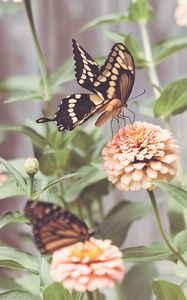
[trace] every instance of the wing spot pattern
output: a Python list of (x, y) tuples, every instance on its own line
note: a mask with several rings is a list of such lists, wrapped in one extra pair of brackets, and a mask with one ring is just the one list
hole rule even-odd
[(74, 104), (75, 103), (78, 101), (75, 99), (70, 99), (69, 102), (70, 103)]
[(117, 75), (119, 75), (119, 73), (117, 69), (118, 68), (113, 67), (112, 72)]

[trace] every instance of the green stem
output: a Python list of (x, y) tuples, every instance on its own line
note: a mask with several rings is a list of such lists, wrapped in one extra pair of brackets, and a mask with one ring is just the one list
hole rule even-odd
[(166, 235), (163, 228), (157, 203), (154, 192), (148, 190), (149, 197), (150, 197), (154, 213), (156, 218), (160, 233), (163, 239), (168, 247), (177, 259), (179, 259), (187, 268), (187, 262), (175, 247), (171, 244)]
[(94, 296), (92, 292), (87, 292), (89, 291), (86, 292), (88, 300), (94, 300)]
[(24, 0), (24, 3), (28, 19), (31, 31), (34, 44), (38, 61), (42, 77), (43, 83), (44, 92), (44, 96), (45, 100), (50, 101), (51, 99), (48, 83), (47, 71), (46, 70), (44, 59), (41, 48), (39, 42), (36, 32), (33, 16), (32, 12), (31, 1), (29, 0)]
[(95, 225), (93, 223), (92, 208), (92, 203), (89, 201), (87, 201), (86, 206), (87, 210), (87, 214), (90, 225), (91, 226)]
[(64, 196), (64, 190), (63, 185), (60, 181), (59, 186), (60, 194), (63, 205), (65, 209), (69, 210), (69, 206), (67, 202), (65, 201)]
[(34, 175), (29, 175), (29, 192), (28, 193), (29, 199), (32, 199), (32, 195), (34, 190)]
[(76, 201), (77, 208), (79, 215), (79, 217), (83, 220), (84, 220), (84, 216), (81, 203), (79, 199)]
[(145, 22), (140, 22), (142, 23), (139, 23), (141, 33), (144, 49), (145, 55), (145, 59), (148, 61), (149, 65), (148, 67), (149, 73), (150, 78), (153, 85), (153, 91), (156, 98), (157, 98), (160, 96), (160, 92), (159, 91), (155, 86), (160, 87), (160, 84), (155, 67), (153, 58), (152, 53), (151, 46), (148, 33), (147, 26)]
[(100, 216), (101, 221), (103, 221), (104, 217), (104, 212), (102, 200), (101, 198), (97, 198), (97, 202), (99, 210)]

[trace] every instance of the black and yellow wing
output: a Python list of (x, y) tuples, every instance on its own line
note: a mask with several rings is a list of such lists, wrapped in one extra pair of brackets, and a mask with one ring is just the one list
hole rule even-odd
[(58, 127), (58, 131), (70, 130), (70, 131), (77, 127), (83, 123), (88, 119), (97, 113), (104, 110), (105, 105), (108, 103), (108, 100), (104, 100), (97, 96), (98, 95), (90, 94), (73, 94), (69, 96), (68, 96), (62, 100), (59, 106), (54, 118), (51, 119), (47, 118), (41, 118), (36, 121), (38, 123), (42, 123), (51, 121), (55, 122)]
[(105, 63), (101, 68), (98, 74), (93, 83), (95, 92), (98, 95), (102, 95), (104, 99), (112, 100), (116, 98), (121, 100), (123, 104), (126, 102), (132, 90), (134, 82), (135, 74), (135, 67), (132, 55), (126, 47), (120, 43), (116, 43), (112, 48)]
[(75, 76), (79, 85), (80, 85), (84, 88), (92, 92), (94, 92), (93, 84), (94, 78), (98, 73), (100, 69), (98, 65), (93, 59), (83, 48), (79, 43), (74, 40), (72, 40), (73, 51), (74, 55), (75, 65)]
[(33, 234), (35, 242), (40, 251), (45, 254), (51, 254), (60, 249), (78, 242), (88, 240), (93, 233), (94, 233), (94, 229), (89, 230), (85, 223), (74, 215), (65, 210), (59, 206), (54, 204), (38, 201), (31, 201), (29, 200), (26, 205), (25, 210), (25, 215), (29, 220), (32, 226), (33, 230)]

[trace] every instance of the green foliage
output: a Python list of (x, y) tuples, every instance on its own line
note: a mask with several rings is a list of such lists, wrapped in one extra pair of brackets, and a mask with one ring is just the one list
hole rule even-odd
[(159, 242), (154, 242), (156, 243), (153, 243), (149, 246), (141, 246), (123, 249), (123, 258), (125, 262), (143, 263), (144, 262), (152, 262), (164, 260), (169, 260), (173, 261), (173, 257), (172, 253), (168, 248), (168, 247), (163, 244)]
[[(105, 142), (102, 129), (94, 129), (93, 121), (87, 122), (86, 125), (71, 132), (58, 132), (57, 127), (52, 123), (40, 125), (28, 120), (25, 124), (7, 125), (0, 127), (0, 134), (2, 138), (9, 132), (20, 134), (26, 137), (31, 143), (34, 155), (39, 160), (40, 172), (35, 176), (31, 192), (29, 179), (24, 170), (24, 159), (9, 161), (0, 158), (0, 170), (6, 173), (7, 179), (0, 187), (0, 200), (16, 196), (23, 196), (32, 195), (32, 199), (42, 198), (44, 200), (56, 203), (75, 213), (87, 223), (93, 224), (98, 229), (96, 238), (111, 239), (114, 245), (121, 246), (127, 237), (131, 225), (145, 216), (151, 211), (151, 203), (143, 201), (135, 203), (128, 201), (121, 201), (112, 208), (107, 215), (103, 213), (103, 196), (108, 195), (111, 186), (103, 169), (103, 163), (101, 159), (101, 152)], [(148, 72), (151, 86), (160, 94), (159, 100), (153, 99), (136, 102), (138, 110), (145, 115), (164, 119), (168, 122), (170, 116), (180, 114), (186, 110), (187, 105), (186, 78), (169, 83), (163, 90), (155, 78), (157, 76), (155, 66), (160, 64), (173, 54), (187, 47), (187, 36), (171, 37), (155, 45), (149, 45), (149, 36), (146, 27), (146, 23), (154, 18), (154, 13), (147, 0), (131, 0), (127, 12), (121, 11), (110, 15), (102, 16), (90, 21), (81, 28), (81, 32), (104, 25), (116, 30), (107, 30), (107, 35), (112, 41), (124, 43), (132, 54), (135, 62), (136, 69), (144, 69)], [(184, 184), (166, 183), (158, 181), (153, 181), (155, 185), (163, 190), (180, 205), (180, 213), (175, 207), (172, 211), (172, 216), (176, 221), (177, 225), (172, 231), (173, 245), (179, 253), (178, 257), (169, 247), (161, 242), (155, 242), (150, 245), (144, 245), (122, 249), (124, 263), (135, 263), (127, 273), (123, 281), (117, 287), (118, 300), (148, 300), (153, 299), (151, 289), (148, 285), (151, 279), (158, 275), (154, 266), (154, 262), (167, 260), (176, 264), (175, 268), (176, 274), (185, 278), (187, 274), (180, 260), (180, 256), (187, 260), (187, 230), (182, 230), (184, 226), (183, 209), (187, 209), (187, 192), (185, 188), (185, 178), (183, 178)], [(65, 290), (61, 284), (52, 282), (50, 275), (50, 265), (51, 261), (49, 257), (37, 257), (22, 250), (8, 247), (0, 247), (0, 266), (9, 270), (3, 278), (0, 274), (0, 299), (50, 300), (88, 300), (88, 294)], [(63, 99), (62, 93), (66, 88), (66, 83), (74, 79), (74, 63), (72, 58), (67, 60), (51, 73), (47, 74), (44, 58), (42, 54), (37, 58), (43, 68), (41, 76), (21, 74), (5, 78), (0, 81), (0, 94), (5, 96), (5, 105), (14, 106), (17, 101), (31, 101), (47, 99), (45, 116), (51, 115), (51, 100), (59, 93)], [(150, 283), (157, 300), (186, 300), (187, 287), (186, 279), (181, 286), (164, 280), (155, 279)], [(3, 229), (6, 225), (26, 222), (23, 212), (15, 212), (7, 212), (0, 217), (0, 228)], [(133, 22), (138, 24), (143, 40), (131, 33), (118, 31), (116, 25), (127, 22)], [(0, 16), (15, 13), (23, 8), (23, 4), (3, 3), (0, 6)], [(96, 59), (97, 63), (103, 66), (106, 57), (101, 56)], [(107, 299), (101, 292), (98, 299)], [(25, 0), (28, 8), (30, 0)], [(34, 42), (37, 46), (37, 33)], [(30, 11), (28, 17), (32, 17), (32, 11)], [(182, 221), (179, 227), (179, 217)], [(146, 232), (147, 228), (141, 228)]]
[(154, 45), (153, 50), (153, 56), (155, 64), (158, 64), (166, 59), (171, 55), (174, 53), (187, 47), (187, 37), (185, 36), (179, 36), (177, 37), (173, 37), (166, 40), (158, 44)]
[(172, 300), (170, 299), (179, 300), (186, 300), (186, 298), (182, 290), (179, 285), (169, 282), (165, 280), (154, 279), (151, 283), (151, 286), (156, 296), (156, 300)]
[(40, 265), (39, 258), (38, 258), (28, 253), (14, 248), (4, 247), (0, 247), (0, 266), (2, 267), (14, 269), (23, 270), (27, 270), (35, 274), (38, 274), (39, 272), (39, 263)]
[(83, 26), (81, 28), (81, 32), (82, 32), (89, 29), (94, 28), (101, 25), (108, 24), (117, 24), (128, 20), (128, 14), (126, 13), (122, 13), (124, 14), (113, 14), (100, 17), (97, 18), (87, 23)]
[(61, 299), (68, 300), (73, 300), (69, 291), (68, 290), (63, 288), (62, 286), (63, 285), (58, 283), (54, 283), (50, 285), (43, 290), (42, 295), (43, 300), (57, 300)]
[(161, 116), (165, 118), (170, 116), (173, 115), (179, 114), (185, 111), (187, 107), (187, 93), (186, 89), (187, 79), (180, 79), (169, 84), (162, 92), (158, 100), (155, 104), (154, 110), (156, 118)]
[(104, 239), (108, 238), (112, 240), (115, 245), (120, 246), (121, 246), (126, 236), (131, 225), (134, 221), (139, 219), (143, 217), (149, 212), (151, 208), (149, 204), (144, 202), (145, 203), (135, 203), (125, 202), (121, 202), (115, 206), (109, 213), (105, 218), (103, 223), (99, 226), (98, 231), (99, 235)]
[(27, 187), (25, 178), (7, 161), (2, 158), (0, 158), (0, 164), (2, 164), (7, 170), (10, 174), (15, 180), (17, 183), (19, 188), (20, 187), (26, 194), (27, 192)]
[(184, 207), (187, 208), (187, 191), (184, 190), (171, 184), (159, 181), (153, 181), (156, 186), (159, 187), (165, 191), (169, 193), (168, 194), (180, 204)]
[(14, 212), (8, 211), (10, 212), (7, 212), (1, 216), (0, 217), (0, 229), (9, 224), (19, 222), (25, 222), (26, 220), (26, 219), (23, 214), (23, 213), (19, 211)]
[(33, 295), (25, 291), (19, 290), (11, 290), (13, 291), (8, 291), (4, 293), (0, 294), (0, 300), (21, 300), (19, 299), (26, 300), (40, 300), (42, 299), (38, 296)]
[(120, 299), (123, 300), (144, 300), (151, 299), (152, 293), (151, 289), (148, 284), (153, 277), (157, 275), (156, 267), (152, 264), (143, 264), (141, 265), (137, 265), (133, 266), (124, 278), (118, 289), (118, 293), (120, 293)]
[(153, 9), (150, 6), (148, 2), (148, 0), (131, 0), (130, 3), (128, 10), (129, 10), (129, 20), (133, 21), (134, 22), (144, 22), (148, 21), (152, 19), (154, 15)]

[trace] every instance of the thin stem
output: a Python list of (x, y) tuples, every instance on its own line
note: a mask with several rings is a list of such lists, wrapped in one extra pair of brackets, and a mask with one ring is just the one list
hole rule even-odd
[(95, 225), (93, 223), (92, 208), (92, 203), (89, 201), (87, 201), (86, 206), (87, 210), (87, 214), (90, 225), (91, 226)]
[[(160, 89), (160, 84), (155, 67), (152, 54), (151, 47), (151, 46), (148, 33), (147, 26), (145, 22), (140, 22), (142, 23), (139, 23), (142, 39), (144, 48), (145, 56), (145, 57), (149, 64), (148, 68), (149, 70), (149, 74), (151, 81), (153, 85), (153, 91), (156, 98), (160, 97), (160, 93), (158, 89), (159, 87)], [(156, 88), (157, 85), (158, 88)]]
[(100, 216), (101, 221), (103, 221), (104, 217), (104, 212), (102, 200), (101, 198), (97, 198), (97, 202), (99, 210)]
[(28, 193), (29, 199), (32, 199), (32, 195), (34, 190), (34, 175), (29, 175), (29, 192)]
[(89, 291), (86, 292), (88, 300), (94, 300), (94, 296), (92, 292), (87, 292)]
[(94, 294), (95, 300), (99, 300), (103, 299), (103, 298), (98, 289), (94, 291)]
[(32, 12), (31, 1), (29, 0), (24, 0), (24, 3), (28, 19), (31, 31), (34, 44), (36, 52), (37, 58), (39, 65), (42, 77), (43, 83), (44, 92), (44, 96), (45, 100), (50, 101), (51, 99), (48, 83), (47, 73), (43, 55), (39, 42), (36, 32), (33, 16)]
[(76, 202), (77, 208), (79, 215), (80, 218), (83, 219), (84, 219), (84, 216), (82, 208), (81, 201), (78, 199)]
[(182, 256), (176, 248), (171, 244), (166, 235), (164, 231), (164, 229), (161, 220), (159, 210), (157, 204), (157, 203), (154, 192), (148, 190), (149, 197), (150, 197), (154, 213), (156, 218), (160, 233), (163, 239), (168, 247), (172, 252), (176, 258), (180, 260), (184, 265), (185, 266), (187, 267), (187, 262)]
[(59, 186), (60, 194), (64, 208), (67, 208), (65, 209), (69, 210), (69, 205), (68, 204), (65, 200), (63, 194), (64, 196), (64, 190), (63, 185), (60, 181)]

